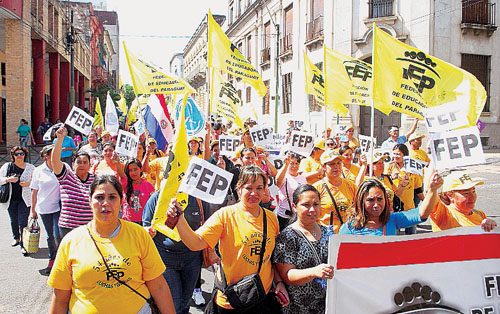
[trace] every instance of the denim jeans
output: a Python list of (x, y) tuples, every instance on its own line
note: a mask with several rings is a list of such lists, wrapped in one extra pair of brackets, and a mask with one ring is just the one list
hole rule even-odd
[(168, 284), (173, 300), (175, 308), (177, 314), (189, 314), (189, 303), (191, 299), (196, 282), (201, 271), (202, 261), (202, 255), (201, 251), (193, 252), (168, 252), (161, 248), (158, 248), (161, 257), (166, 267), (165, 271), (163, 274)]
[[(28, 222), (29, 213), (30, 211), (23, 200), (13, 200), (11, 199), (9, 204), (8, 211), (9, 214), (12, 233), (12, 237), (15, 239), (21, 239), (23, 229), (27, 226)], [(22, 239), (21, 242), (22, 245)]]
[(59, 230), (61, 241), (70, 231), (74, 230), (72, 228), (62, 227), (59, 226)]
[(51, 260), (55, 259), (58, 247), (61, 240), (61, 236), (60, 231), (58, 226), (58, 222), (60, 214), (60, 211), (48, 214), (40, 214), (45, 230), (47, 234), (47, 241), (49, 252), (48, 258)]

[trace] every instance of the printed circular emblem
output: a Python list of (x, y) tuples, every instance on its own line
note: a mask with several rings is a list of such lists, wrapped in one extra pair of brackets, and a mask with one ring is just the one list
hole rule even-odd
[(163, 118), (160, 123), (160, 127), (163, 129), (165, 129), (167, 127), (167, 123)]

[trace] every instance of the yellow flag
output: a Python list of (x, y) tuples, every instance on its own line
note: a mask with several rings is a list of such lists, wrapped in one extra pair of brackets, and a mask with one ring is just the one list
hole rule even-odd
[(93, 126), (94, 128), (99, 125), (101, 126), (102, 130), (104, 130), (104, 124), (102, 112), (99, 99), (97, 96), (95, 110), (94, 121)]
[(242, 78), (243, 81), (254, 87), (257, 91), (260, 97), (264, 97), (267, 91), (260, 75), (257, 71), (246, 59), (236, 47), (232, 43), (225, 34), (217, 22), (213, 18), (209, 11), (208, 16), (208, 67), (212, 67), (223, 71), (234, 76)]
[(212, 80), (211, 103), (211, 112), (215, 112), (233, 122), (239, 127), (244, 128), (243, 123), (240, 118), (239, 111), (242, 102), (238, 95), (236, 90), (231, 83), (226, 81), (223, 77), (219, 71), (212, 68)]
[(166, 75), (151, 65), (133, 55), (126, 47), (125, 43), (123, 41), (123, 47), (128, 64), (134, 88), (136, 94), (183, 94), (187, 92), (192, 93), (196, 93), (192, 87), (181, 79), (171, 76)]
[[(304, 51), (304, 57), (305, 79), (305, 89), (306, 93), (315, 97), (316, 101), (319, 105), (324, 106), (325, 100), (324, 102), (325, 89), (324, 82), (324, 78), (323, 74), (316, 65), (312, 63)], [(347, 108), (344, 107), (346, 112), (347, 114)]]
[(124, 114), (127, 112), (127, 108), (125, 99), (123, 94), (121, 91), (122, 86), (123, 86), (120, 74), (119, 76), (119, 84), (120, 94), (121, 98), (120, 99), (117, 103), (119, 107), (123, 114)]
[(423, 119), (423, 110), (428, 107), (437, 106), (455, 100), (458, 95), (470, 100), (463, 105), (468, 107), (468, 118), (471, 126), (475, 125), (484, 106), (486, 99), (486, 91), (479, 81), (471, 74), (455, 66), (430, 55), (414, 47), (404, 44), (378, 28), (374, 23), (373, 70), (373, 96), (375, 104), (390, 104), (393, 110)]
[(178, 188), (187, 169), (189, 162), (187, 139), (185, 124), (185, 108), (188, 96), (188, 92), (184, 96), (180, 113), (180, 122), (178, 125), (178, 130), (174, 142), (174, 146), (169, 156), (169, 162), (165, 171), (160, 190), (157, 204), (153, 221), (154, 228), (175, 241), (180, 241), (180, 237), (178, 233), (177, 228), (171, 229), (165, 225), (166, 217), (166, 211), (172, 198), (177, 198), (180, 205), (184, 208), (186, 207), (188, 199), (188, 195), (184, 193), (177, 193)]
[[(326, 87), (325, 92), (325, 104), (348, 105), (363, 105), (370, 106), (372, 94), (372, 69), (371, 65), (362, 61), (339, 53), (324, 46), (325, 83)], [(390, 106), (374, 106), (379, 110), (388, 115), (391, 111)]]

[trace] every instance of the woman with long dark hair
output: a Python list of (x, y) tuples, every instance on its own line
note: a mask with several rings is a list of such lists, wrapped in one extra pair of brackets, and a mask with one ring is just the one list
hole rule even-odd
[(87, 225), (76, 228), (62, 240), (55, 262), (48, 280), (48, 285), (54, 288), (49, 313), (53, 314), (80, 313), (150, 313), (150, 306), (146, 299), (152, 297), (162, 314), (174, 313), (173, 301), (167, 284), (162, 274), (165, 268), (151, 238), (143, 228), (135, 224), (119, 219), (119, 214), (123, 193), (121, 184), (114, 175), (100, 175), (91, 183), (89, 200), (93, 215), (92, 219)]
[(22, 253), (26, 256), (28, 254), (23, 245), (21, 237), (23, 229), (27, 226), (31, 203), (31, 193), (30, 184), (35, 167), (31, 164), (26, 162), (28, 158), (28, 152), (26, 148), (21, 146), (14, 146), (10, 152), (12, 162), (5, 163), (0, 169), (0, 185), (10, 184), (9, 197), (7, 203), (0, 203), (0, 208), (7, 209), (9, 214), (13, 241), (11, 245), (14, 246), (20, 245)]
[(438, 196), (437, 189), (444, 183), (441, 178), (435, 171), (431, 176), (426, 195), (419, 207), (407, 211), (395, 212), (391, 212), (389, 201), (385, 187), (381, 182), (375, 179), (369, 179), (363, 182), (359, 187), (354, 200), (354, 208), (348, 220), (340, 229), (339, 234), (349, 234), (379, 236), (386, 235), (396, 235), (399, 228), (407, 228), (423, 222), (428, 218), (433, 208), (438, 203)]
[(121, 180), (124, 192), (124, 200), (122, 208), (122, 218), (125, 220), (134, 222), (142, 225), (142, 218), (143, 210), (150, 196), (154, 191), (153, 185), (141, 176), (142, 172), (141, 173), (142, 163), (136, 158), (131, 158), (125, 163), (124, 170), (126, 178)]

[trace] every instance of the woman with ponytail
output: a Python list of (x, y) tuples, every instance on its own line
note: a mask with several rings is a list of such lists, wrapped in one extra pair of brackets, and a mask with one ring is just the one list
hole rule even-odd
[(141, 177), (141, 173), (142, 163), (136, 158), (131, 158), (125, 163), (124, 170), (126, 177), (121, 183), (122, 183), (124, 193), (122, 211), (122, 218), (125, 220), (134, 222), (142, 225), (142, 216), (143, 210), (150, 196), (155, 191), (151, 183)]

